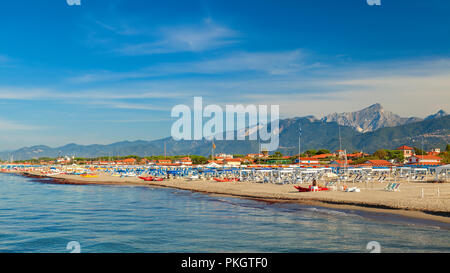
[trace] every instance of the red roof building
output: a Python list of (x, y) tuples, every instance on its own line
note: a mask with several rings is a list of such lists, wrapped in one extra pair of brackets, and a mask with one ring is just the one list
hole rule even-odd
[(126, 158), (128, 159), (124, 159), (123, 162), (129, 164), (134, 164), (138, 161), (134, 158)]
[(370, 155), (362, 152), (358, 152), (360, 153), (347, 154), (347, 157), (350, 158), (361, 158), (367, 156), (368, 156)]
[(260, 153), (258, 154), (247, 154), (247, 157), (250, 158), (263, 158), (264, 156), (264, 154)]
[(439, 148), (433, 148), (429, 153), (428, 151), (428, 155), (434, 155), (436, 156), (440, 154), (441, 152)]
[(319, 163), (319, 159), (312, 157), (300, 157), (295, 160), (295, 163), (302, 164), (317, 164)]
[(329, 154), (321, 154), (312, 156), (312, 158), (317, 159), (324, 159), (329, 157), (333, 157), (337, 155), (335, 154), (331, 154), (331, 153)]
[[(344, 166), (346, 163), (346, 161), (344, 160), (335, 160), (331, 162), (330, 161), (330, 165), (335, 165)], [(347, 160), (347, 165), (348, 164), (350, 164), (354, 162), (351, 160)]]
[(163, 159), (161, 160), (157, 160), (156, 163), (158, 165), (165, 165), (172, 164), (172, 161), (169, 159)]
[(182, 165), (192, 165), (192, 161), (191, 158), (187, 157), (184, 157), (182, 158), (175, 163), (180, 163)]
[(411, 157), (414, 153), (414, 148), (409, 147), (409, 146), (404, 145), (402, 146), (397, 148), (397, 150), (399, 150), (403, 151), (403, 154), (405, 158)]
[(388, 162), (390, 161), (384, 160), (370, 160), (366, 161), (363, 165), (374, 166), (392, 166), (392, 163)]
[(237, 166), (241, 165), (242, 161), (242, 159), (240, 158), (228, 158), (226, 159), (225, 160), (225, 164), (230, 165)]
[(408, 161), (409, 164), (421, 164), (425, 165), (430, 164), (440, 164), (442, 159), (443, 158), (433, 155), (413, 155), (415, 156), (411, 156)]

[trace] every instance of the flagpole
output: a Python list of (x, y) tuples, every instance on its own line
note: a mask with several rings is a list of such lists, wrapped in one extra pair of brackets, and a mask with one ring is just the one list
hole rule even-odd
[(214, 152), (215, 148), (214, 139), (212, 141), (212, 161), (214, 161)]
[(302, 133), (301, 124), (299, 127), (299, 157), (301, 157), (301, 137)]

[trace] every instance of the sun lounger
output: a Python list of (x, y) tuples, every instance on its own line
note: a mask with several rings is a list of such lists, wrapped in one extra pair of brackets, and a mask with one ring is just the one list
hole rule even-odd
[(335, 181), (331, 181), (327, 183), (326, 187), (334, 191), (338, 190), (337, 189), (336, 183)]
[(393, 183), (388, 183), (385, 188), (386, 191), (391, 191), (392, 187), (393, 187)]
[(390, 183), (386, 186), (385, 190), (388, 191), (399, 191), (400, 183)]
[(346, 192), (360, 192), (360, 189), (356, 187), (351, 187), (353, 188), (347, 188)]
[(399, 190), (400, 184), (401, 183), (394, 183), (397, 184), (393, 187), (392, 191), (401, 191)]

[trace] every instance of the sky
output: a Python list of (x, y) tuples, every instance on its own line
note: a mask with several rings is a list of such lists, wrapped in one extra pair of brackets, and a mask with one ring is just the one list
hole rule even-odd
[(178, 104), (192, 105), (195, 96), (202, 97), (204, 104), (280, 105), (280, 117), (315, 115), (318, 119), (330, 113), (360, 110), (375, 103), (381, 103), (385, 109), (403, 116), (424, 117), (441, 109), (450, 110), (450, 2), (435, 0), (381, 0), (381, 6), (370, 6), (363, 0), (295, 0), (291, 1), (215, 0), (144, 1), (130, 0), (81, 0), (81, 5), (68, 5), (67, 0), (1, 1), (0, 20), (0, 151), (41, 144), (55, 147), (70, 143), (85, 144), (105, 144), (126, 140), (151, 140), (169, 136), (172, 124), (171, 109)]

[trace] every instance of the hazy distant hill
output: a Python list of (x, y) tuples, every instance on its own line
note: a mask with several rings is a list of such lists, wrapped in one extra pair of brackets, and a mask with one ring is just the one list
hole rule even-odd
[[(302, 128), (301, 145), (301, 150), (325, 148), (336, 151), (340, 146), (350, 152), (357, 150), (362, 150), (366, 152), (373, 152), (380, 148), (396, 148), (402, 145), (421, 147), (423, 141), (425, 150), (434, 147), (445, 148), (446, 144), (450, 142), (450, 116), (443, 111), (428, 117), (424, 120), (415, 122), (410, 118), (400, 118), (392, 113), (386, 114), (378, 104), (354, 113), (348, 113), (339, 118), (337, 114), (332, 117), (319, 120), (311, 116), (299, 118), (293, 118), (280, 120), (280, 142), (279, 149), (282, 153), (292, 155), (298, 153), (299, 126)], [(69, 144), (61, 147), (53, 148), (46, 146), (39, 146), (27, 147), (11, 152), (0, 152), (1, 159), (9, 159), (12, 155), (17, 160), (45, 157), (55, 157), (62, 155), (85, 157), (131, 155), (147, 156), (164, 154), (164, 144), (165, 142), (167, 155), (185, 154), (210, 155), (212, 145), (210, 141), (203, 140), (199, 141), (176, 141), (170, 138), (151, 141), (126, 141), (105, 145), (85, 145)], [(236, 154), (256, 153), (260, 150), (258, 141), (250, 141), (215, 141), (217, 154), (221, 152)], [(244, 130), (238, 133), (249, 133), (253, 130)], [(397, 122), (405, 124), (388, 127)], [(341, 126), (335, 121), (331, 120), (335, 118), (340, 123), (346, 124)], [(359, 126), (364, 132), (355, 128), (355, 123)], [(341, 137), (341, 145), (339, 141), (339, 130)]]

